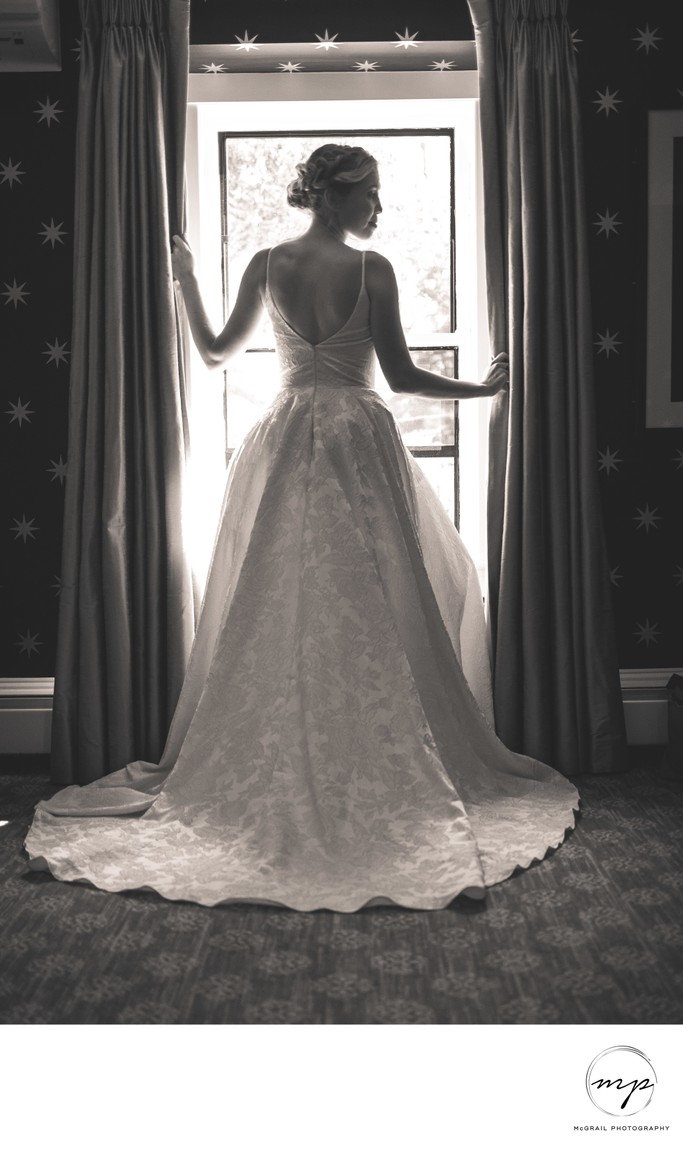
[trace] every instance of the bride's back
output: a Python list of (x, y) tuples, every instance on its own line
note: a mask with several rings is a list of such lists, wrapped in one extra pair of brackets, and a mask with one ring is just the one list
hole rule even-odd
[(360, 251), (341, 244), (320, 244), (307, 234), (294, 240), (283, 243), (272, 249), (268, 266), (268, 283), (271, 295), (279, 311), (291, 328), (312, 344), (323, 342), (341, 329), (352, 314), (358, 300), (362, 282), (362, 256)]

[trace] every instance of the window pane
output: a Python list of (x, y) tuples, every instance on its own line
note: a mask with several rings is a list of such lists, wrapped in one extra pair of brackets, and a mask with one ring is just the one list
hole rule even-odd
[[(409, 342), (422, 342), (420, 336), (451, 333), (455, 326), (453, 136), (450, 130), (430, 132), (345, 133), (306, 135), (223, 136), (223, 261), (227, 312), (234, 303), (243, 271), (254, 252), (293, 237), (309, 227), (309, 215), (286, 205), (286, 186), (296, 175), (296, 166), (326, 139), (364, 146), (379, 162), (383, 211), (374, 244), (393, 264), (399, 285), (402, 320)], [(456, 520), (457, 403), (391, 392), (378, 368), (376, 375), (377, 388), (397, 419), (405, 444), (419, 452), (418, 462), (439, 495), (451, 519)], [(272, 329), (266, 315), (252, 339), (252, 351), (232, 362), (226, 375), (227, 444), (230, 455), (275, 396), (279, 386), (277, 357), (266, 349), (273, 348)], [(413, 347), (410, 352), (417, 366), (454, 379), (457, 375), (457, 348), (452, 347)], [(420, 450), (452, 448), (452, 456), (424, 457)]]
[(236, 448), (253, 425), (264, 413), (277, 394), (281, 383), (277, 356), (272, 352), (253, 351), (243, 355), (230, 366), (226, 373), (227, 384), (226, 401), (227, 443), (229, 451)]
[[(377, 375), (377, 390), (388, 405), (399, 425), (403, 439), (410, 446), (434, 446), (455, 444), (455, 430), (456, 408), (454, 401), (444, 401), (427, 397), (392, 392), (379, 369)], [(456, 376), (457, 349), (411, 349), (411, 356), (418, 367), (452, 378)]]
[[(376, 246), (393, 264), (400, 289), (404, 325), (407, 331), (450, 332), (453, 328), (453, 230), (452, 131), (430, 133), (370, 134), (334, 133), (334, 142), (363, 145), (379, 162), (383, 211), (375, 239), (369, 246)], [(254, 252), (300, 234), (308, 226), (309, 214), (287, 206), (286, 187), (296, 176), (296, 166), (325, 141), (325, 135), (309, 136), (224, 136), (224, 256), (229, 304), (233, 303), (243, 270)], [(256, 343), (272, 339), (266, 322)]]
[(440, 458), (417, 456), (416, 461), (439, 496), (452, 522), (457, 522), (456, 513), (455, 486), (455, 459), (451, 457)]
[[(268, 351), (250, 351), (227, 369), (227, 443), (229, 450), (236, 447), (253, 424), (265, 411), (276, 395), (280, 385), (279, 368), (275, 354)], [(441, 447), (455, 444), (457, 405), (452, 401), (443, 401), (428, 397), (393, 393), (378, 369), (377, 374), (377, 389), (397, 420), (404, 441), (408, 447)], [(454, 350), (415, 351), (411, 353), (418, 366), (453, 377)]]

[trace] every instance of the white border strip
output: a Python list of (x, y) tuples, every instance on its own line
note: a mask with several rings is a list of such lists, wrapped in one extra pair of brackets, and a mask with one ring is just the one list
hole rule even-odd
[(0, 708), (3, 699), (14, 698), (26, 698), (47, 697), (51, 699), (54, 694), (54, 678), (0, 678)]
[(633, 669), (621, 669), (620, 674), (621, 687), (623, 691), (664, 690), (673, 674), (683, 675), (683, 668), (635, 668)]
[(358, 73), (276, 74), (190, 74), (188, 78), (188, 103), (200, 103), (281, 101), (382, 100), (479, 98), (477, 71), (459, 72), (391, 72), (362, 74)]

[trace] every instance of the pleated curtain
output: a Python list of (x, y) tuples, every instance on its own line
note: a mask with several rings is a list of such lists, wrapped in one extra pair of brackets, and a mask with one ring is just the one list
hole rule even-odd
[(184, 384), (170, 257), (170, 235), (183, 230), (183, 179), (189, 43), (189, 0), (81, 0), (81, 64), (77, 131), (74, 302), (68, 462), (52, 749), (52, 776), (60, 783), (86, 783), (137, 759), (159, 760), (178, 695), (194, 631), (195, 598), (182, 538), (182, 490), (187, 438)]
[(598, 486), (592, 362), (591, 316), (576, 55), (567, 18), (567, 0), (469, 0), (477, 47), (484, 182), (485, 239), (490, 333), (492, 351), (510, 353), (510, 390), (493, 400), (489, 449), (489, 596), (497, 732), (510, 748), (545, 761), (566, 774), (617, 771), (625, 766), (624, 720)]

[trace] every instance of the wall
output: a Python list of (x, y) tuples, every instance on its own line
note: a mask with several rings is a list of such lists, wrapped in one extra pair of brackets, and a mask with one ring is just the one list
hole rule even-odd
[[(676, 612), (683, 613), (683, 429), (645, 431), (646, 215), (647, 110), (652, 107), (683, 107), (683, 73), (675, 74), (674, 3), (652, 0), (615, 3), (575, 0), (569, 5), (580, 70), (586, 151), (599, 442), (599, 468), (622, 667), (643, 668), (682, 665), (681, 630), (675, 631)], [(62, 3), (62, 72), (0, 76), (0, 209), (3, 233), (0, 261), (0, 347), (3, 368), (0, 383), (0, 536), (3, 542), (0, 575), (0, 677), (49, 676), (54, 672), (68, 401), (73, 223), (73, 177), (78, 65), (76, 4)], [(232, 43), (241, 55), (238, 38), (257, 37), (257, 42), (313, 42), (327, 34), (340, 40), (388, 41), (416, 32), (420, 39), (472, 39), (466, 0), (453, 0), (450, 9), (440, 0), (348, 0), (343, 7), (326, 0), (205, 0), (192, 6), (192, 43)], [(613, 111), (601, 110), (606, 90), (618, 100)], [(616, 224), (607, 233), (598, 220), (607, 211)], [(607, 332), (618, 340), (612, 351), (600, 350)], [(640, 32), (656, 30), (654, 42)]]
[(54, 674), (67, 431), (74, 211), (74, 158), (77, 97), (79, 24), (74, 3), (62, 4), (62, 71), (0, 74), (0, 364), (0, 677), (44, 677)]
[(681, 42), (673, 0), (625, 0), (596, 3), (592, 0), (574, 0), (570, 7), (580, 69), (585, 149), (587, 203), (591, 235), (590, 246), (600, 481), (621, 666), (635, 668), (683, 666), (683, 427), (646, 430), (647, 218), (648, 110), (683, 108), (683, 73), (680, 66)]

